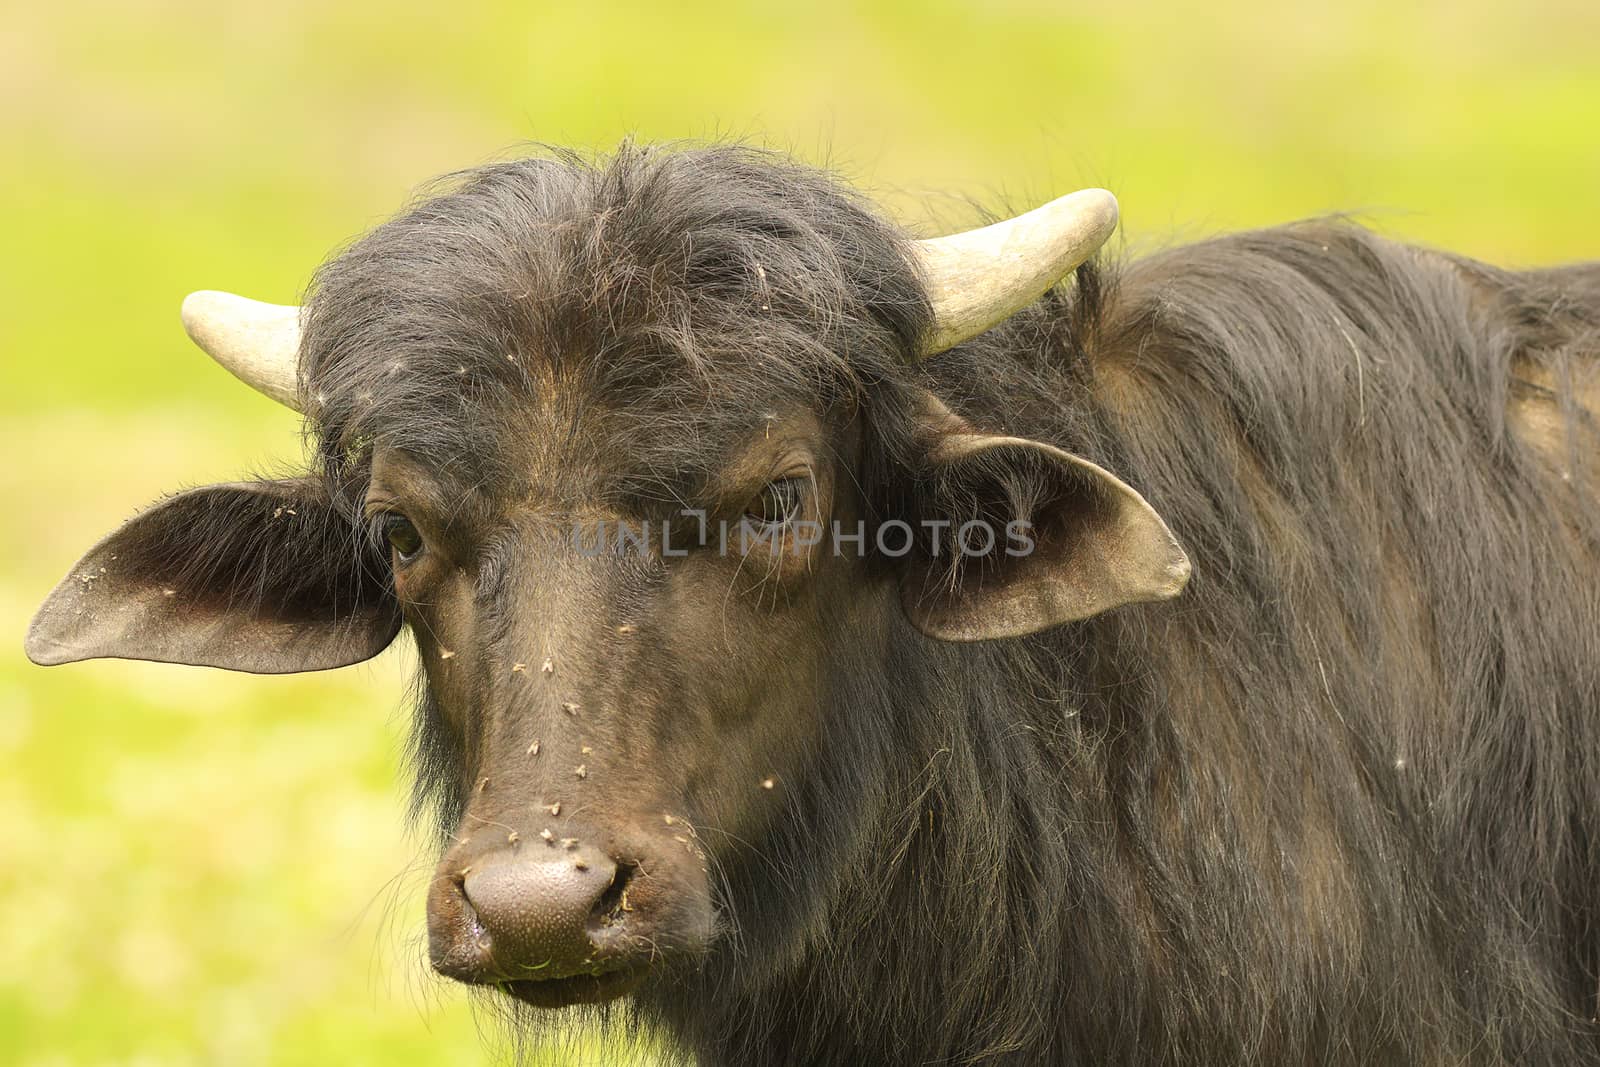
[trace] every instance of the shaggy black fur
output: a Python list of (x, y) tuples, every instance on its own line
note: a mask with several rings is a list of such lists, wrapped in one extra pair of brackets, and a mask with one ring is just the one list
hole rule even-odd
[[(490, 492), (516, 492), (521, 474), (499, 462), (501, 437), (554, 374), (576, 374), (630, 460), (614, 491), (630, 501), (691, 498), (725, 442), (754, 425), (775, 395), (857, 405), (868, 431), (861, 481), (880, 519), (918, 506), (911, 394), (925, 384), (979, 427), (1057, 443), (1113, 470), (1148, 497), (1194, 558), (1195, 576), (1185, 596), (1017, 640), (951, 646), (897, 627), (886, 659), (839, 632), (811, 775), (791, 786), (787, 819), (764, 840), (722, 848), (723, 910), (737, 938), (634, 1009), (708, 1064), (1600, 1063), (1595, 1011), (1600, 968), (1600, 592), (1595, 427), (1579, 399), (1600, 355), (1600, 267), (1514, 274), (1411, 249), (1335, 221), (1247, 233), (1093, 270), (978, 340), (907, 370), (928, 309), (897, 232), (823, 174), (742, 150), (624, 151), (598, 164), (564, 156), (496, 165), (466, 175), (358, 243), (319, 274), (302, 359), (322, 455), (336, 490), (358, 497), (372, 444), (401, 447)], [(449, 800), (457, 754), (422, 736), (422, 792)]]

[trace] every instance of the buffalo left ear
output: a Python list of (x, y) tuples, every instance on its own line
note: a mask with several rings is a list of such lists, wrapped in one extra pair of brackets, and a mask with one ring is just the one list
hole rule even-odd
[(24, 650), (35, 663), (49, 665), (106, 657), (201, 665), (258, 673), (289, 673), (338, 667), (371, 658), (390, 643), (403, 624), (384, 553), (336, 511), (318, 479), (301, 479), (213, 485), (177, 494), (144, 511), (90, 549), (41, 606), (29, 630)]
[[(1190, 574), (1190, 561), (1163, 520), (1140, 494), (1106, 470), (1081, 457), (1039, 441), (967, 432), (964, 423), (954, 432), (942, 432), (929, 447), (920, 496), (923, 530), (918, 555), (903, 575), (902, 604), (912, 623), (929, 636), (945, 640), (968, 641), (1021, 636), (1128, 604), (1169, 599), (1181, 592)], [(946, 535), (936, 542), (925, 535), (937, 523)]]

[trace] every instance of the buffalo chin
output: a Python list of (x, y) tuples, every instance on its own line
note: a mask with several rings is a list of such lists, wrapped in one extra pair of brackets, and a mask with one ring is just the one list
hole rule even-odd
[(518, 980), (501, 983), (500, 988), (515, 999), (535, 1007), (552, 1009), (572, 1006), (601, 1004), (627, 995), (636, 989), (650, 969), (646, 966), (638, 966), (594, 975), (582, 975), (544, 980)]

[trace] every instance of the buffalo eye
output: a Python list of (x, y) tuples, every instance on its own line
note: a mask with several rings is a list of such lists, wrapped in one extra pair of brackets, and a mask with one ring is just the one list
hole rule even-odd
[(769, 482), (750, 502), (745, 509), (745, 515), (755, 523), (768, 526), (782, 526), (798, 518), (801, 512), (804, 500), (805, 480), (798, 477), (786, 477)]
[(424, 546), (422, 537), (414, 525), (401, 514), (388, 514), (383, 517), (381, 529), (384, 538), (392, 550), (397, 565), (404, 565), (413, 561), (422, 551)]

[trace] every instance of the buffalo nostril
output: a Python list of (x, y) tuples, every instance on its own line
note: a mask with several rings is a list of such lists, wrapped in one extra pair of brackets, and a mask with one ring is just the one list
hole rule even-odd
[(437, 878), (428, 893), (428, 938), (429, 954), (433, 965), (441, 974), (468, 982), (481, 980), (488, 962), (489, 939), (478, 915), (463, 888), (466, 870)]
[(629, 887), (637, 868), (630, 863), (618, 862), (611, 883), (597, 901), (589, 916), (588, 927), (592, 932), (618, 925), (624, 921), (625, 915), (633, 910), (628, 898)]

